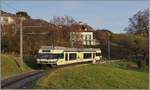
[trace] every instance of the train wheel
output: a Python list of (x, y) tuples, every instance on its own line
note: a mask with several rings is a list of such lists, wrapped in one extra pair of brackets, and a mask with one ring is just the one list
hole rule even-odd
[(46, 70), (50, 68), (45, 64), (41, 64), (40, 67), (40, 69), (43, 69)]
[(49, 66), (53, 68), (56, 67), (58, 66), (55, 64), (52, 64)]

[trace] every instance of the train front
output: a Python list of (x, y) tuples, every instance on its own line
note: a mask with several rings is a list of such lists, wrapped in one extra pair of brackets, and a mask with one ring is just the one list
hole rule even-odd
[(58, 50), (48, 49), (39, 49), (38, 57), (37, 60), (37, 64), (46, 64), (53, 65), (57, 65), (57, 61), (64, 58), (64, 55), (62, 50)]

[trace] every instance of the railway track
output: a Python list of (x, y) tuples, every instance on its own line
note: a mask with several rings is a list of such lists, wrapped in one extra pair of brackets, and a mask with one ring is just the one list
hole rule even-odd
[[(90, 62), (81, 62), (83, 63), (78, 63), (66, 65), (60, 66), (49, 68), (45, 70), (40, 70), (32, 71), (25, 73), (21, 74), (11, 77), (10, 77), (6, 79), (1, 80), (1, 88), (4, 89), (28, 89), (26, 88), (30, 89), (32, 88), (32, 84), (35, 83), (33, 82), (37, 80), (44, 75), (48, 74), (47, 73), (47, 72), (56, 70), (60, 68), (71, 66), (77, 66), (83, 64), (92, 63)], [(105, 61), (104, 63), (106, 63)]]
[(39, 78), (45, 74), (47, 73), (43, 70), (38, 70), (36, 71), (32, 71), (25, 73), (21, 74), (11, 77), (1, 80), (1, 88), (4, 89), (16, 89), (21, 88), (19, 89), (27, 88), (23, 86), (27, 85), (26, 84), (31, 82)]
[(67, 65), (65, 65), (54, 67), (49, 68), (45, 70), (40, 70), (32, 71), (25, 73), (19, 74), (15, 76), (14, 76), (1, 80), (1, 89), (23, 89), (32, 88), (32, 85), (34, 82), (35, 81), (44, 75), (48, 74), (47, 73), (47, 72), (56, 70), (60, 68), (71, 66), (75, 66), (88, 63), (88, 62), (84, 63), (79, 63)]

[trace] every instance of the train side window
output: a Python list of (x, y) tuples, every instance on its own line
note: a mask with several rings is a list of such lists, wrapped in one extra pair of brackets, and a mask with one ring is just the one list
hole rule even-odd
[(96, 56), (101, 56), (101, 53), (96, 53)]
[(55, 54), (58, 59), (63, 59), (64, 58), (64, 54)]
[(42, 50), (42, 52), (50, 52), (50, 50)]
[(44, 53), (40, 53), (38, 56), (38, 58), (43, 59), (63, 59), (64, 58), (64, 54), (52, 54)]
[(69, 55), (69, 60), (76, 60), (77, 55), (75, 54), (77, 53), (72, 53), (70, 54)]
[(84, 53), (84, 59), (87, 59), (92, 58), (92, 54), (90, 53)]

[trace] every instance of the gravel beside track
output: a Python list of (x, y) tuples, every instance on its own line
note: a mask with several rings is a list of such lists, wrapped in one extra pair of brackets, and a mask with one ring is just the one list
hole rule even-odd
[[(81, 62), (83, 63), (78, 63), (66, 65), (53, 67), (43, 70), (39, 70), (31, 71), (26, 73), (15, 75), (17, 76), (14, 76), (1, 80), (1, 88), (4, 89), (31, 89), (34, 85), (34, 84), (36, 81), (37, 80), (41, 77), (45, 75), (50, 71), (52, 71), (56, 70), (60, 68), (71, 66), (79, 66), (85, 64), (83, 65), (87, 65), (87, 63), (92, 63), (90, 62)], [(106, 60), (99, 62), (96, 63), (99, 64), (108, 63), (112, 62), (116, 62), (119, 60), (111, 61), (104, 61)]]
[(26, 88), (24, 86), (25, 84), (33, 81), (37, 79), (45, 74), (45, 71), (43, 70), (38, 70), (36, 71), (32, 71), (25, 73), (16, 75), (16, 76), (11, 77), (1, 80), (1, 88), (4, 89), (13, 89), (22, 88)]

